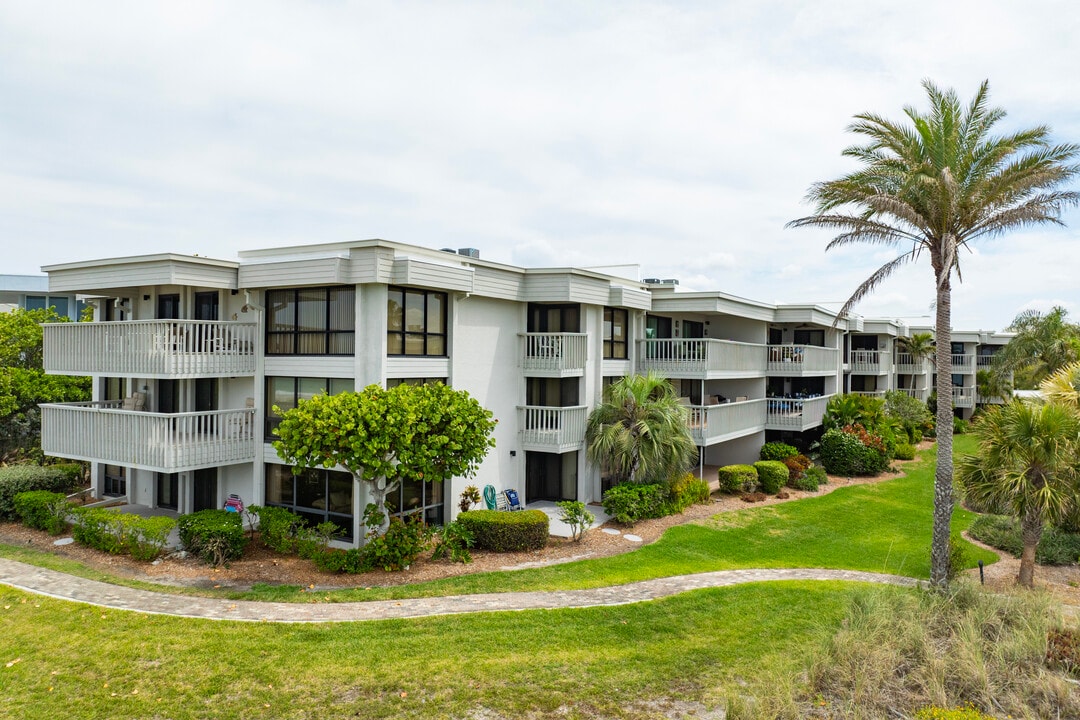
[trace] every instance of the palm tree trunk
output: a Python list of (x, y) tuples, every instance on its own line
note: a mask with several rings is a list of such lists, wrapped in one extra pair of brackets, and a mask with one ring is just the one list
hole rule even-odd
[[(937, 406), (936, 411), (937, 439), (932, 540), (931, 549), (931, 588), (942, 590), (947, 586), (948, 578), (950, 524), (953, 507), (953, 424), (951, 340), (951, 291), (948, 274), (938, 282), (936, 300), (936, 336)], [(951, 268), (944, 267), (935, 274), (950, 273)]]
[(1033, 588), (1033, 578), (1037, 545), (1040, 541), (1043, 528), (1042, 518), (1037, 511), (1029, 510), (1021, 519), (1022, 552), (1019, 571), (1017, 580), (1019, 585), (1029, 588)]

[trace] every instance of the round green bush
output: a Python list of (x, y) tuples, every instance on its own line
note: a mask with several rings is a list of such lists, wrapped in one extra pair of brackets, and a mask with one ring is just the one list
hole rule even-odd
[(787, 466), (783, 462), (777, 461), (757, 461), (753, 466), (756, 470), (762, 492), (771, 495), (778, 493), (783, 486), (786, 485), (789, 479), (789, 471)]
[(458, 514), (457, 520), (474, 536), (476, 548), (498, 552), (509, 552), (540, 549), (546, 546), (549, 535), (549, 517), (540, 510), (527, 510), (510, 512), (494, 510), (472, 510)]
[(199, 557), (205, 562), (216, 566), (241, 556), (247, 540), (243, 527), (241, 516), (237, 513), (218, 509), (207, 509), (181, 516), (178, 521), (178, 529), (181, 543), (185, 550)]
[(763, 461), (771, 461), (769, 460), (782, 461), (785, 459), (799, 454), (798, 449), (792, 445), (779, 442), (767, 442), (761, 447), (759, 459)]
[(820, 442), (819, 450), (821, 461), (828, 472), (835, 475), (851, 476), (860, 475), (875, 475), (885, 470), (888, 466), (889, 459), (886, 453), (882, 450), (864, 445), (857, 435), (838, 429), (832, 429), (825, 432)]
[(45, 466), (31, 465), (14, 465), (0, 468), (0, 519), (18, 519), (14, 504), (14, 498), (19, 493), (33, 491), (44, 491), (66, 493), (78, 485), (82, 472), (82, 467), (77, 464), (58, 464)]
[(913, 460), (915, 457), (916, 451), (914, 446), (908, 443), (900, 443), (895, 446), (894, 455), (895, 459), (900, 460)]
[[(664, 486), (657, 484), (622, 483), (610, 489), (604, 494), (602, 502), (605, 511), (619, 523), (632, 524), (642, 519), (659, 518), (669, 514), (668, 491)], [(675, 507), (674, 511), (681, 513), (682, 507)], [(671, 504), (676, 506), (677, 498)]]
[(798, 477), (793, 477), (789, 480), (788, 485), (793, 488), (799, 490), (812, 492), (816, 492), (821, 484), (827, 484), (827, 478), (825, 470), (821, 466), (813, 465), (804, 470)]
[(753, 492), (758, 486), (758, 473), (754, 466), (747, 465), (730, 465), (719, 468), (718, 473), (719, 487), (722, 492), (728, 493)]

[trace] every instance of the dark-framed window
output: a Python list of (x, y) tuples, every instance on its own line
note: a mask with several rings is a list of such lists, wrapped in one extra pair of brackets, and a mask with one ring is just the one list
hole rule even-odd
[(603, 322), (603, 359), (628, 359), (628, 311), (625, 309), (605, 307)]
[(279, 289), (266, 291), (267, 322), (266, 355), (352, 355), (355, 347), (355, 287), (349, 286)]
[(805, 345), (819, 347), (825, 347), (825, 331), (822, 329), (796, 329), (793, 334), (793, 340), (796, 345)]
[(527, 332), (552, 333), (580, 333), (581, 312), (579, 304), (561, 304), (529, 303), (527, 307)]
[(390, 515), (404, 518), (408, 516), (419, 515), (427, 525), (442, 525), (444, 521), (444, 482), (437, 481), (404, 481), (386, 496), (386, 501), (387, 510)]
[(265, 503), (270, 506), (285, 507), (301, 516), (309, 525), (314, 526), (327, 521), (334, 523), (341, 532), (337, 537), (346, 541), (353, 541), (353, 498), (354, 478), (350, 473), (324, 469), (305, 469), (299, 474), (294, 474), (291, 466), (265, 463)]
[(126, 495), (126, 467), (117, 465), (104, 465), (103, 490), (103, 495), (110, 497), (117, 497)]
[(447, 293), (441, 292), (390, 286), (388, 290), (387, 313), (387, 354), (394, 356), (438, 356), (443, 357), (447, 355)]
[(275, 404), (284, 412), (296, 407), (298, 399), (308, 399), (319, 394), (328, 394), (333, 395), (354, 390), (354, 380), (350, 378), (319, 378), (267, 376), (266, 381), (266, 407), (264, 440), (268, 443), (275, 439), (272, 432), (280, 422), (281, 416), (273, 411)]

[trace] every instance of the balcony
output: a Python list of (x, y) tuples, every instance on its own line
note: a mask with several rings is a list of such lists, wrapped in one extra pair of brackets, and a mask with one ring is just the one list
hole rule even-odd
[(848, 363), (850, 372), (854, 374), (868, 374), (877, 375), (889, 372), (889, 355), (885, 352), (874, 350), (850, 350)]
[(851, 394), (875, 398), (880, 399), (884, 399), (886, 391), (882, 390), (877, 390), (873, 391), (851, 391)]
[(768, 398), (767, 403), (766, 428), (772, 430), (788, 430), (799, 432), (807, 430), (821, 425), (826, 406), (831, 395), (827, 395), (814, 398), (800, 399), (778, 398)]
[(42, 404), (42, 449), (46, 455), (111, 464), (168, 473), (254, 461), (256, 454), (254, 432), (255, 410), (251, 408), (169, 414), (120, 409), (122, 401)]
[(900, 388), (898, 392), (903, 392), (909, 396), (924, 402), (929, 398), (929, 388), (920, 388), (916, 389), (910, 388)]
[(834, 348), (829, 348), (806, 345), (769, 345), (767, 370), (770, 375), (779, 376), (796, 376), (831, 375), (836, 373), (838, 368), (838, 351)]
[(583, 376), (587, 356), (587, 335), (580, 333), (525, 333), (518, 336), (522, 338), (522, 365), (525, 375), (535, 377), (552, 377), (557, 378)]
[(954, 407), (967, 408), (973, 408), (975, 404), (975, 388), (969, 387), (952, 387), (953, 397), (953, 403)]
[(925, 374), (929, 368), (929, 363), (923, 358), (916, 358), (910, 354), (906, 353), (898, 353), (895, 359), (894, 367), (897, 374)]
[(75, 323), (50, 323), (42, 325), (44, 340), (44, 369), (49, 374), (122, 376), (145, 378), (191, 378), (254, 375), (256, 367), (257, 324), (251, 323), (182, 320), (148, 320), (138, 321)]
[(529, 451), (560, 453), (578, 450), (583, 447), (587, 412), (587, 406), (566, 407), (518, 406), (518, 419), (523, 449)]
[(766, 399), (756, 399), (746, 401), (706, 406), (692, 406), (688, 408), (690, 414), (689, 425), (696, 444), (700, 446), (706, 446), (756, 433), (765, 429), (766, 419)]
[(766, 345), (711, 339), (649, 339), (638, 342), (638, 365), (644, 371), (653, 371), (668, 378), (703, 379), (762, 377), (766, 370)]
[(1007, 402), (999, 396), (989, 396), (976, 393), (976, 402), (979, 404), (995, 404), (1002, 405)]
[(994, 359), (994, 355), (978, 355), (976, 358), (976, 365), (977, 369), (984, 369), (988, 370), (992, 367)]
[(975, 365), (975, 356), (971, 354), (954, 354), (951, 356), (952, 364), (952, 371), (955, 373), (973, 373)]

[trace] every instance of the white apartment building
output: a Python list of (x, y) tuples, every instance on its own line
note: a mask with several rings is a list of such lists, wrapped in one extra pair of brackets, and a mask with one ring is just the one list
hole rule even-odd
[[(221, 506), (230, 493), (247, 503), (282, 505), (318, 522), (330, 519), (344, 529), (344, 542), (358, 542), (365, 492), (348, 473), (314, 469), (295, 476), (271, 447), (275, 405), (286, 410), (302, 398), (364, 387), (436, 380), (467, 391), (497, 417), (496, 445), (473, 478), (403, 486), (390, 503), (397, 513), (422, 513), (429, 522), (450, 521), (465, 484), (518, 489), (525, 502), (572, 499), (598, 503), (607, 484), (584, 455), (586, 417), (601, 399), (604, 385), (630, 373), (655, 371), (673, 380), (689, 411), (691, 429), (701, 451), (699, 467), (753, 461), (766, 438), (801, 440), (818, 428), (829, 396), (847, 390), (877, 393), (896, 387), (920, 393), (932, 386), (929, 363), (908, 363), (894, 341), (915, 330), (896, 322), (844, 318), (820, 306), (771, 305), (716, 292), (676, 292), (674, 280), (642, 282), (581, 268), (522, 268), (481, 260), (475, 250), (435, 250), (378, 240), (246, 251), (233, 261), (166, 253), (47, 266), (50, 294), (76, 293), (94, 307), (95, 322), (45, 325), (45, 371), (94, 377), (93, 402), (42, 405), (42, 445), (47, 455), (90, 461), (97, 493), (181, 513)], [(974, 370), (994, 336), (955, 333), (954, 340)]]

